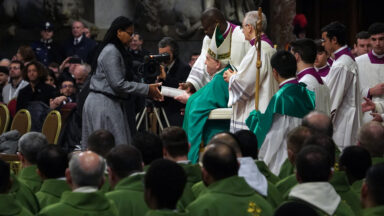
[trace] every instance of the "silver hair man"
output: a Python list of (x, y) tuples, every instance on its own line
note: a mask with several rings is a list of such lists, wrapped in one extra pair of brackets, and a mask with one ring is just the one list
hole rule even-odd
[(49, 144), (46, 138), (42, 133), (36, 132), (28, 132), (21, 137), (18, 142), (18, 152), (23, 156), (25, 160), (31, 164), (36, 164), (37, 155), (41, 148)]
[[(258, 11), (250, 11), (246, 13), (244, 23), (247, 24), (251, 25), (255, 30), (256, 28), (256, 23), (258, 20)], [(266, 32), (267, 28), (267, 19), (265, 14), (263, 12), (262, 15), (262, 32)]]
[(69, 168), (67, 172), (69, 171), (66, 176), (68, 181), (72, 185), (72, 189), (74, 189), (87, 186), (92, 187), (97, 187), (97, 188), (101, 187), (104, 182), (104, 173), (106, 165), (104, 158), (91, 151), (88, 151), (77, 154), (74, 154), (71, 159), (69, 163)]

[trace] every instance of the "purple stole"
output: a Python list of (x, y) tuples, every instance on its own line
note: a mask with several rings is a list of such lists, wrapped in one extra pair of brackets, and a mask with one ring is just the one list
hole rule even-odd
[(323, 84), (323, 82), (319, 74), (317, 73), (319, 72), (316, 72), (315, 68), (311, 67), (311, 68), (304, 69), (303, 71), (299, 72), (299, 74), (297, 74), (297, 76), (298, 80), (299, 80), (304, 77), (304, 76), (308, 74), (313, 76), (314, 77), (315, 77), (319, 84)]
[(325, 66), (317, 71), (318, 74), (322, 77), (326, 77), (328, 75), (330, 68), (328, 65), (325, 65)]
[(329, 67), (331, 67), (333, 63), (334, 59), (333, 60), (330, 56), (327, 60), (327, 63)]
[(354, 56), (353, 56), (348, 48), (349, 47), (345, 47), (345, 48), (341, 50), (334, 54), (335, 56), (335, 60), (336, 60), (343, 55), (347, 55), (354, 60)]
[(374, 64), (384, 64), (384, 57), (380, 58), (379, 58), (373, 54), (372, 49), (369, 53), (368, 51), (368, 56), (369, 58), (371, 63)]
[(284, 83), (279, 86), (279, 89), (283, 87), (284, 85), (289, 84), (298, 84), (299, 83), (297, 79), (294, 79), (289, 81), (285, 83)]
[[(261, 41), (263, 41), (267, 43), (273, 48), (274, 48), (273, 45), (273, 44), (269, 38), (264, 34), (262, 34), (261, 37)], [(253, 46), (254, 46), (256, 42), (256, 38), (253, 39), (249, 41), (252, 47)]]

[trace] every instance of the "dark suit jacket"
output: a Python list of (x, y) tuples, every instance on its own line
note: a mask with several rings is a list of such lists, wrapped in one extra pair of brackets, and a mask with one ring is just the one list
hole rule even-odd
[[(189, 65), (177, 58), (174, 64), (168, 73), (165, 80), (159, 80), (163, 82), (163, 84), (161, 85), (169, 87), (178, 88), (179, 84), (180, 83), (185, 82), (188, 76), (191, 69)], [(174, 98), (165, 97), (165, 99), (162, 105), (164, 108), (171, 125), (178, 126), (182, 126), (183, 120), (183, 116), (180, 115), (180, 109), (184, 107), (185, 105), (173, 99)]]
[(86, 37), (85, 38), (84, 34), (80, 42), (76, 45), (73, 44), (74, 40), (74, 38), (72, 37), (64, 43), (62, 50), (63, 50), (63, 56), (62, 56), (64, 59), (70, 56), (72, 56), (76, 55), (89, 64), (93, 63), (92, 62), (93, 54), (95, 49), (97, 45), (95, 41)]

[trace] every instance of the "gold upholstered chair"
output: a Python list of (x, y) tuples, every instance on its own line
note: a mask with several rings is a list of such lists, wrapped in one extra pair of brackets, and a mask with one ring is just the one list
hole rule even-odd
[(31, 116), (28, 110), (24, 109), (20, 109), (15, 115), (13, 121), (12, 120), (11, 130), (18, 130), (21, 136), (30, 131), (32, 122), (31, 120)]
[(56, 110), (52, 110), (47, 116), (45, 120), (42, 128), (42, 132), (46, 137), (49, 144), (57, 144), (58, 139), (60, 134), (61, 128), (61, 113)]
[(10, 119), (10, 114), (8, 108), (5, 104), (0, 104), (0, 134), (5, 133), (8, 128), (9, 123)]

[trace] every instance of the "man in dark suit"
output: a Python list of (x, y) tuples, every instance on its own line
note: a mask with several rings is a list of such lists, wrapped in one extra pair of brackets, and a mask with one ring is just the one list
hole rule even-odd
[[(170, 60), (161, 64), (161, 73), (158, 78), (158, 81), (162, 82), (164, 86), (178, 88), (179, 83), (185, 82), (188, 76), (191, 69), (189, 65), (181, 60), (180, 60), (178, 56), (179, 52), (179, 48), (177, 42), (172, 38), (168, 37), (164, 37), (158, 44), (159, 54), (166, 53), (170, 54)], [(170, 125), (178, 126), (182, 126), (183, 121), (183, 117), (180, 113), (180, 109), (184, 107), (185, 105), (171, 98), (166, 97), (162, 105), (167, 115)]]
[(93, 51), (97, 45), (95, 41), (91, 39), (86, 37), (83, 33), (84, 25), (81, 21), (74, 21), (72, 24), (72, 37), (64, 43), (63, 49), (63, 57), (66, 58), (70, 56), (75, 56), (75, 55), (79, 57), (85, 62), (89, 63), (90, 64), (92, 60), (92, 55)]

